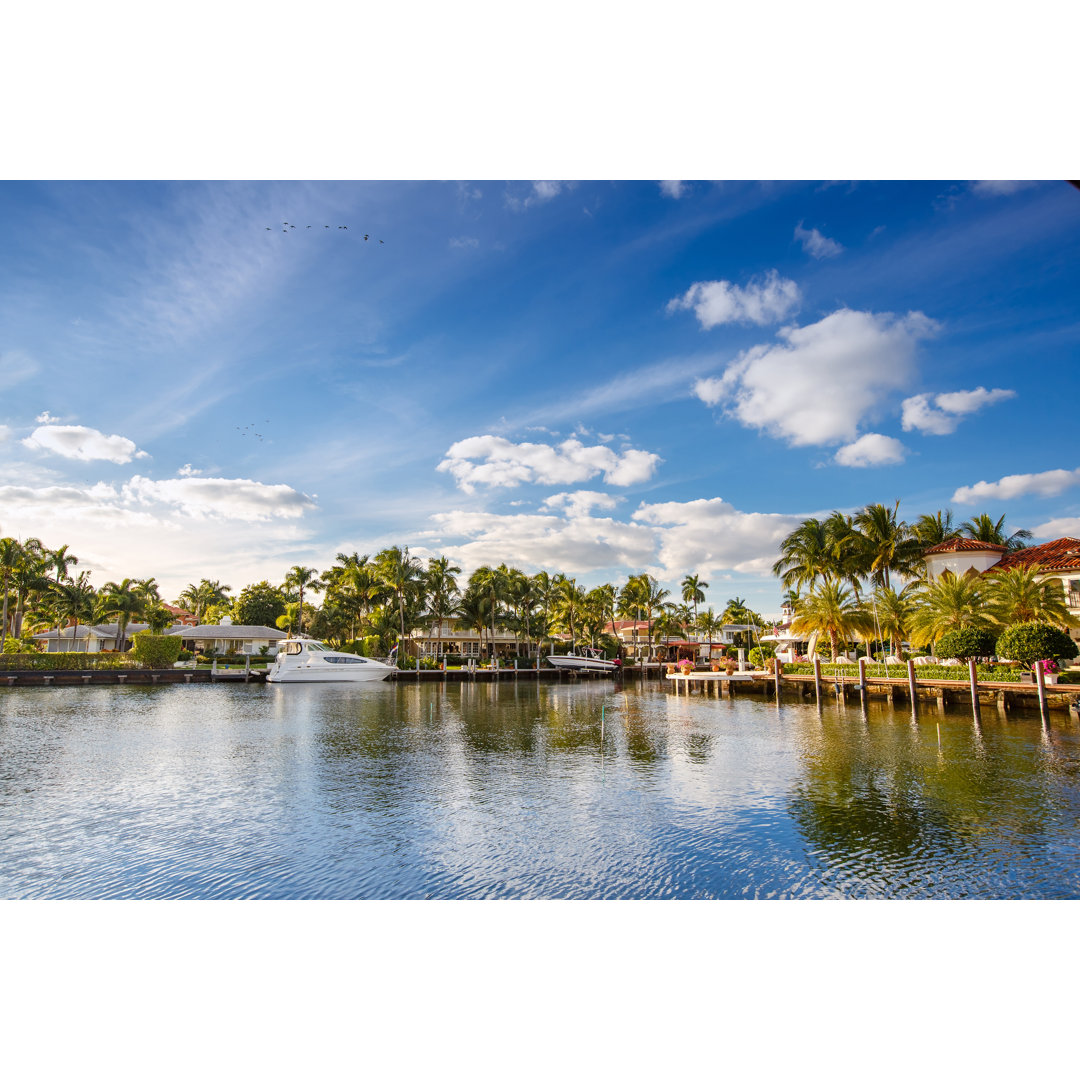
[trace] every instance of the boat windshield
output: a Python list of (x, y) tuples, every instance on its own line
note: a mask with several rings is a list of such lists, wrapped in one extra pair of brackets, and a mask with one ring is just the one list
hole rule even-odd
[(309, 650), (317, 652), (329, 651), (325, 646), (320, 643), (313, 641), (306, 643)]

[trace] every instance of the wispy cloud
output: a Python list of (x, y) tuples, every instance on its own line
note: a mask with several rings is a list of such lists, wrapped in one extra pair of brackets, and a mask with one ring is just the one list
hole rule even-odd
[(662, 194), (667, 197), (678, 200), (689, 191), (689, 185), (685, 182), (681, 180), (662, 180), (658, 182)]
[(106, 435), (95, 429), (78, 425), (63, 425), (50, 423), (37, 428), (21, 442), (25, 447), (44, 451), (74, 460), (87, 461), (106, 461), (118, 464), (130, 462), (134, 458), (144, 458), (150, 456), (144, 451), (139, 450), (133, 441), (121, 435)]
[(794, 230), (794, 238), (800, 242), (804, 252), (819, 260), (837, 256), (844, 251), (844, 247), (838, 242), (825, 236), (816, 227), (806, 231), (801, 221)]
[(1016, 397), (1015, 391), (1007, 389), (988, 390), (980, 386), (973, 390), (942, 393), (935, 395), (925, 393), (905, 399), (902, 403), (902, 426), (905, 431), (918, 430), (925, 434), (944, 435), (954, 432), (963, 417), (995, 403)]
[(996, 481), (980, 481), (972, 485), (959, 487), (953, 494), (953, 502), (966, 504), (989, 500), (1006, 500), (1031, 495), (1046, 497), (1055, 496), (1080, 483), (1080, 468), (1070, 470), (1058, 469), (1032, 474), (1016, 474), (1005, 476)]

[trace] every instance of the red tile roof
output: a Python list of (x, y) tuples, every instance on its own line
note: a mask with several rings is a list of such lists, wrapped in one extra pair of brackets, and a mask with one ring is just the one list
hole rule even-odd
[(1064, 537), (1045, 544), (1024, 548), (1006, 554), (992, 569), (997, 570), (1005, 570), (1018, 566), (1028, 567), (1037, 565), (1042, 571), (1067, 570), (1080, 570), (1080, 538)]
[(956, 538), (933, 546), (924, 550), (924, 555), (964, 551), (968, 552), (975, 551), (1005, 552), (1009, 550), (1003, 545), (994, 544), (966, 538)]

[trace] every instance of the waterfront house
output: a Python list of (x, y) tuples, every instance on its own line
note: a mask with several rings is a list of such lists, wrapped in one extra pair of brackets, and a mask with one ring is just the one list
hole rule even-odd
[[(107, 624), (70, 626), (59, 631), (55, 630), (33, 634), (34, 640), (44, 646), (46, 651), (51, 653), (64, 652), (75, 652), (94, 653), (116, 650), (118, 642), (118, 624)], [(126, 648), (130, 648), (135, 633), (148, 629), (148, 623), (131, 622), (125, 629)]]
[[(1060, 582), (1069, 613), (1080, 618), (1080, 538), (1064, 537), (1043, 544), (1010, 551), (1004, 546), (963, 538), (953, 539), (929, 548), (924, 553), (928, 579), (932, 581), (946, 571), (961, 576), (971, 570), (985, 574), (1021, 567), (1038, 567), (1036, 580), (1041, 582), (1053, 580)], [(1075, 628), (1068, 631), (1074, 639), (1080, 641), (1080, 629)]]
[(195, 626), (181, 626), (170, 629), (167, 633), (180, 636), (184, 647), (192, 651), (225, 653), (232, 652), (244, 655), (264, 655), (263, 650), (276, 654), (277, 643), (288, 636), (284, 631), (264, 626), (233, 625), (227, 616), (220, 624), (202, 624)]

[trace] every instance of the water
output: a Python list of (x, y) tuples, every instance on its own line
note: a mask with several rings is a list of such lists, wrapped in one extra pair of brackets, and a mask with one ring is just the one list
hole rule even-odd
[(1045, 732), (1037, 718), (1003, 720), (990, 710), (977, 728), (968, 715), (926, 709), (917, 723), (888, 707), (824, 706), (673, 696), (652, 685), (522, 683), (514, 684), (249, 685), (61, 688), (0, 692), (0, 898), (756, 898), (897, 897), (1074, 898), (1080, 896), (1080, 724), (1061, 714)]

